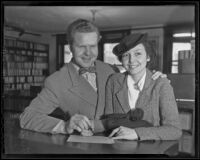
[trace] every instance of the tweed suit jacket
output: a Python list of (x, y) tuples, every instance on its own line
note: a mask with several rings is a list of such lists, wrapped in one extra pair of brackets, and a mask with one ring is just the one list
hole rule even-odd
[[(135, 130), (141, 140), (173, 140), (180, 138), (182, 133), (179, 120), (179, 115), (172, 87), (169, 82), (166, 78), (159, 78), (156, 80), (152, 80), (152, 74), (147, 68), (147, 72), (144, 86), (142, 90), (139, 95), (135, 108), (141, 108), (144, 112), (143, 120), (145, 120), (153, 124), (153, 127), (144, 127), (136, 128)], [(106, 89), (106, 99), (105, 114), (120, 113), (127, 113), (130, 109), (128, 99), (127, 76), (127, 72), (123, 73), (117, 73), (111, 76), (108, 81)]]
[(41, 132), (52, 132), (52, 129), (56, 126), (60, 119), (47, 115), (52, 112), (57, 108), (59, 108), (67, 114), (72, 115), (77, 114), (75, 113), (86, 115), (90, 119), (99, 119), (101, 115), (102, 115), (104, 111), (105, 101), (105, 88), (108, 77), (114, 72), (112, 68), (109, 65), (97, 60), (96, 60), (95, 64), (96, 64), (96, 72), (97, 86), (98, 90), (97, 93), (83, 76), (79, 75), (77, 71), (71, 62), (64, 65), (60, 70), (55, 72), (46, 79), (44, 83), (44, 87), (35, 99), (33, 99), (29, 106), (25, 108), (24, 112), (20, 116), (20, 126), (23, 128)]

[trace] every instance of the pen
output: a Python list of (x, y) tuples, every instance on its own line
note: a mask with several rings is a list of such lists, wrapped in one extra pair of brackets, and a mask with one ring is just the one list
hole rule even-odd
[(90, 125), (88, 129), (89, 130), (93, 132), (94, 130)]

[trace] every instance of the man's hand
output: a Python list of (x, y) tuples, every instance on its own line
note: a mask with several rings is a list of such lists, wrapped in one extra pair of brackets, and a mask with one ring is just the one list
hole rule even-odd
[(94, 133), (94, 120), (90, 120), (91, 126), (88, 130), (82, 130), (81, 135), (84, 136), (92, 136)]
[(75, 116), (74, 114), (66, 124), (66, 129), (67, 133), (71, 134), (75, 130), (79, 132), (83, 132), (84, 131), (85, 133), (85, 130), (89, 130), (89, 129), (93, 130), (93, 126), (89, 119), (86, 116), (78, 114), (75, 114)]
[(155, 80), (159, 78), (159, 77), (164, 78), (168, 77), (166, 76), (168, 75), (161, 73), (163, 72), (153, 70), (153, 72), (152, 79)]
[(90, 129), (88, 130), (82, 130), (81, 135), (84, 136), (92, 136), (93, 134), (93, 133)]

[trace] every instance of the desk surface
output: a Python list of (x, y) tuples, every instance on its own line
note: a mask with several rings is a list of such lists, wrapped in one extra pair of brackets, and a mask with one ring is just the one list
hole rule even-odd
[(178, 152), (178, 141), (146, 141), (140, 142), (134, 141), (116, 140), (114, 144), (101, 144), (85, 143), (67, 142), (68, 135), (59, 134), (51, 135), (53, 134), (40, 133), (28, 130), (20, 129), (19, 124), (19, 120), (16, 118), (4, 118), (4, 150), (5, 154), (155, 154), (176, 155)]

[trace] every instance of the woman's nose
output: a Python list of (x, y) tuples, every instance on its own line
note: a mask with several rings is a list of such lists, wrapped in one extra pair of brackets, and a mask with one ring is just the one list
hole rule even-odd
[(130, 54), (129, 57), (129, 62), (134, 62), (135, 60), (135, 56)]

